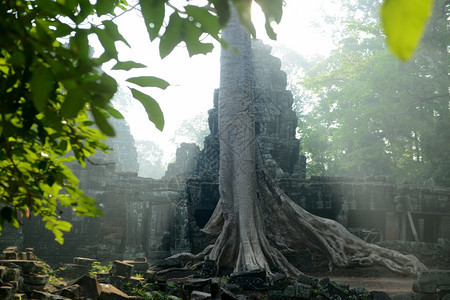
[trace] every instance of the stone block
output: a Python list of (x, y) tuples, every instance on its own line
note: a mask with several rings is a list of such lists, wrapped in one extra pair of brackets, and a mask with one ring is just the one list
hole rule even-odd
[(190, 300), (211, 300), (211, 294), (209, 293), (198, 291), (192, 291)]
[(7, 273), (7, 267), (5, 266), (0, 266), (0, 280), (2, 280), (3, 281)]
[(100, 284), (100, 293), (97, 299), (98, 300), (127, 300), (131, 298), (126, 294), (114, 286), (110, 284)]
[(11, 263), (20, 267), (22, 271), (22, 273), (26, 274), (43, 273), (44, 271), (44, 265), (41, 263), (37, 261), (19, 260), (9, 260), (8, 263)]
[(260, 290), (266, 288), (266, 283), (267, 279), (266, 274), (266, 270), (262, 269), (254, 270), (243, 272), (239, 272), (231, 274), (227, 285), (236, 285), (240, 288), (244, 290)]
[(276, 273), (272, 276), (271, 281), (271, 289), (276, 290), (282, 290), (286, 288), (290, 283), (290, 281), (287, 277), (286, 275), (280, 273)]
[(202, 267), (202, 271), (200, 275), (200, 277), (205, 278), (215, 277), (217, 272), (217, 266), (215, 261), (213, 260), (205, 260)]
[(110, 276), (109, 279), (109, 283), (120, 289), (122, 288), (124, 284), (128, 282), (128, 281), (124, 276), (120, 276), (116, 275), (117, 276)]
[(414, 293), (413, 296), (413, 300), (441, 300), (438, 294), (420, 293)]
[(309, 285), (314, 288), (316, 288), (318, 285), (319, 281), (320, 280), (314, 277), (310, 276), (309, 276), (305, 274), (300, 274), (297, 279), (297, 282), (304, 284)]
[(99, 296), (100, 292), (100, 285), (97, 280), (92, 278), (87, 275), (83, 275), (69, 284), (70, 285), (79, 285), (81, 288), (83, 297), (95, 299)]
[(450, 270), (427, 270), (426, 271), (422, 271), (418, 273), (417, 282), (413, 285), (413, 289), (415, 292), (426, 293), (436, 293), (440, 291), (450, 291)]
[(20, 269), (16, 268), (8, 268), (4, 277), (4, 281), (18, 281), (18, 279), (20, 275)]
[(78, 284), (75, 284), (68, 286), (61, 289), (60, 294), (62, 296), (71, 299), (77, 299), (81, 298), (83, 294), (82, 292), (82, 288)]
[(27, 274), (23, 274), (24, 282), (24, 284), (35, 285), (44, 285), (48, 282), (49, 278), (49, 276), (47, 275), (41, 275)]
[(128, 260), (123, 261), (123, 262), (128, 264), (133, 265), (134, 269), (133, 268), (134, 272), (138, 272), (138, 273), (142, 272), (143, 273), (147, 271), (149, 267), (149, 266), (148, 262), (144, 261)]
[(3, 253), (4, 259), (11, 260), (15, 260), (19, 259), (19, 252), (17, 246), (10, 246), (3, 250)]
[(134, 258), (134, 261), (139, 262), (148, 262), (147, 257), (138, 257)]
[(132, 276), (129, 281), (130, 286), (134, 287), (138, 287), (139, 286), (145, 284), (146, 280), (145, 278), (141, 277), (136, 277)]
[(75, 257), (73, 260), (73, 263), (79, 265), (91, 267), (95, 263), (93, 262), (97, 262), (97, 260), (88, 258), (79, 257)]
[(380, 291), (370, 291), (371, 299), (376, 300), (391, 300), (391, 298), (386, 292)]
[(65, 266), (64, 264), (64, 269), (58, 271), (58, 275), (62, 277), (71, 279), (75, 279), (84, 275), (88, 274), (91, 268), (91, 267), (81, 265), (71, 264), (66, 264)]
[(128, 280), (131, 276), (133, 274), (134, 266), (130, 264), (124, 263), (126, 262), (115, 260), (117, 261), (114, 261), (113, 265), (110, 271), (110, 274), (113, 276), (122, 276), (126, 278)]
[(12, 300), (14, 299), (15, 291), (13, 288), (14, 287), (6, 286), (1, 286), (0, 289), (0, 299), (8, 300)]
[(248, 291), (253, 291), (260, 290), (265, 288), (265, 283), (261, 278), (253, 277), (236, 277), (229, 280), (227, 287), (230, 285), (234, 285), (238, 286), (238, 288)]
[(31, 294), (31, 298), (35, 300), (62, 300), (67, 299), (62, 296), (58, 295), (54, 295), (48, 292), (42, 291), (33, 291)]
[(287, 298), (294, 298), (296, 295), (296, 288), (292, 285), (288, 285), (283, 291), (283, 296)]
[(158, 277), (155, 272), (156, 271), (146, 270), (148, 271), (144, 273), (144, 277), (147, 281), (147, 282), (151, 283), (155, 283), (158, 279)]
[(296, 294), (297, 298), (302, 299), (311, 299), (312, 294), (313, 292), (313, 288), (311, 285), (300, 283), (296, 283)]
[(109, 283), (110, 274), (106, 272), (100, 272), (96, 274), (96, 278), (98, 282), (103, 283)]
[(27, 294), (29, 294), (33, 292), (34, 291), (43, 291), (45, 285), (40, 285), (28, 284), (24, 282), (22, 285), (22, 286), (21, 290)]

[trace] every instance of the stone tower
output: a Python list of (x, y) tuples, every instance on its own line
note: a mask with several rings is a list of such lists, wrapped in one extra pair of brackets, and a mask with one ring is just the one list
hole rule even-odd
[[(255, 84), (254, 94), (255, 98), (255, 128), (262, 154), (266, 164), (273, 176), (278, 177), (296, 175), (301, 178), (306, 178), (306, 165), (304, 157), (299, 156), (300, 144), (299, 140), (295, 137), (297, 124), (297, 116), (292, 109), (293, 97), (290, 91), (286, 90), (287, 84), (287, 76), (281, 69), (281, 61), (277, 58), (270, 55), (271, 47), (263, 44), (260, 40), (254, 40), (252, 43)], [(218, 98), (219, 90), (216, 90), (214, 96), (214, 108), (209, 111), (209, 122), (210, 135), (205, 138), (204, 148), (200, 154), (195, 171), (196, 174), (209, 173), (213, 175), (218, 174), (219, 158), (218, 105)]]

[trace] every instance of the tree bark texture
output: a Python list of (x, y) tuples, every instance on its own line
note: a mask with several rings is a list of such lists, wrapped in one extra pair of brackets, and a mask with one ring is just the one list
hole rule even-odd
[(425, 267), (413, 256), (406, 256), (397, 252), (366, 243), (350, 233), (340, 224), (334, 221), (312, 215), (288, 198), (273, 180), (264, 165), (256, 140), (253, 102), (254, 84), (250, 38), (248, 33), (239, 22), (237, 13), (233, 11), (229, 24), (223, 31), (223, 37), (229, 46), (221, 52), (221, 75), (218, 112), (219, 116), (220, 159), (219, 176), (220, 200), (211, 218), (202, 231), (219, 235), (209, 254), (209, 259), (213, 259), (220, 267), (240, 271), (244, 271), (263, 268), (267, 270), (269, 274), (276, 270), (293, 277), (301, 273), (283, 255), (295, 253), (296, 249), (305, 248), (316, 249), (325, 254), (333, 265), (344, 267), (354, 264), (363, 265), (379, 264), (399, 273), (414, 274)]

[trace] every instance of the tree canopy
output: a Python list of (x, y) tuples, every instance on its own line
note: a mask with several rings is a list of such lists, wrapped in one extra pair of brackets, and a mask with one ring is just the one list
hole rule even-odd
[(447, 48), (450, 42), (447, 30), (446, 1), (435, 1), (434, 14), (423, 37), (423, 42), (409, 62), (402, 62), (393, 58), (384, 46), (384, 37), (376, 20), (376, 12), (378, 1), (365, 1), (364, 18), (356, 19), (357, 11), (361, 12), (361, 7), (350, 6), (346, 33), (340, 41), (339, 46), (330, 56), (309, 70), (303, 79), (304, 86), (309, 90), (309, 96), (318, 99), (312, 111), (301, 118), (302, 147), (309, 159), (308, 169), (309, 175), (333, 175), (364, 176), (390, 175), (400, 182), (405, 181), (421, 183), (431, 178), (438, 184), (449, 185), (449, 154), (446, 146), (450, 140), (450, 130), (448, 100), (448, 55)]
[[(0, 150), (0, 230), (5, 221), (19, 227), (21, 215), (29, 216), (33, 214), (42, 216), (47, 228), (53, 232), (58, 242), (63, 243), (62, 231), (70, 231), (70, 224), (60, 219), (59, 214), (62, 206), (69, 206), (80, 216), (97, 216), (102, 214), (94, 200), (86, 196), (78, 187), (78, 180), (63, 163), (70, 160), (76, 160), (83, 166), (97, 150), (108, 151), (107, 146), (100, 141), (108, 136), (114, 136), (114, 129), (108, 121), (108, 117), (123, 118), (119, 111), (113, 108), (110, 101), (117, 89), (117, 83), (112, 77), (100, 70), (102, 64), (113, 59), (116, 63), (112, 69), (125, 71), (146, 66), (132, 61), (119, 61), (116, 42), (128, 44), (125, 37), (121, 35), (114, 21), (116, 17), (130, 9), (139, 8), (143, 14), (150, 41), (159, 40), (160, 57), (166, 57), (179, 43), (184, 42), (190, 56), (212, 51), (213, 45), (202, 41), (202, 36), (209, 34), (223, 45), (227, 45), (219, 36), (220, 29), (226, 24), (230, 14), (230, 4), (228, 0), (212, 0), (195, 3), (188, 1), (177, 6), (168, 0), (141, 0), (131, 5), (124, 0), (99, 1), (79, 0), (2, 0), (0, 6), (0, 142), (2, 146)], [(134, 98), (141, 102), (150, 119), (160, 131), (164, 126), (164, 118), (158, 103), (149, 95), (142, 92), (141, 87), (152, 87), (165, 89), (169, 84), (162, 79), (151, 76), (128, 78), (128, 84)], [(255, 0), (261, 7), (266, 17), (266, 31), (270, 37), (276, 38), (270, 23), (281, 21), (283, 0)], [(251, 0), (233, 0), (241, 20), (252, 34), (257, 34), (250, 18)], [(93, 35), (98, 38), (103, 48), (102, 54), (98, 57), (92, 57), (88, 39)], [(410, 6), (407, 1), (394, 9)], [(399, 0), (386, 0), (387, 4)], [(392, 19), (388, 14), (386, 20)], [(393, 24), (394, 29), (400, 25)]]

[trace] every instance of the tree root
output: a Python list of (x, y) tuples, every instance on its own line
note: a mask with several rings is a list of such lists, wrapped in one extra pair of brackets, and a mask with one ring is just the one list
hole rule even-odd
[[(202, 231), (209, 233), (220, 234), (211, 250), (210, 259), (216, 260), (217, 264), (233, 267), (235, 271), (244, 271), (252, 268), (242, 263), (250, 260), (256, 262), (253, 268), (265, 268), (270, 275), (272, 268), (291, 277), (296, 277), (300, 272), (290, 263), (286, 259), (282, 253), (293, 253), (296, 249), (307, 248), (320, 251), (329, 259), (331, 264), (338, 267), (382, 265), (394, 272), (407, 275), (415, 275), (426, 268), (414, 255), (404, 255), (394, 250), (387, 249), (365, 242), (347, 231), (345, 227), (335, 221), (319, 217), (311, 214), (291, 200), (275, 183), (259, 158), (258, 179), (258, 203), (254, 212), (254, 216), (245, 216), (249, 218), (255, 218), (256, 226), (256, 232), (250, 233), (256, 235), (261, 251), (257, 253), (245, 251), (240, 243), (241, 238), (240, 234), (224, 217), (220, 202), (210, 220)], [(242, 259), (242, 255), (250, 255), (250, 258)]]

